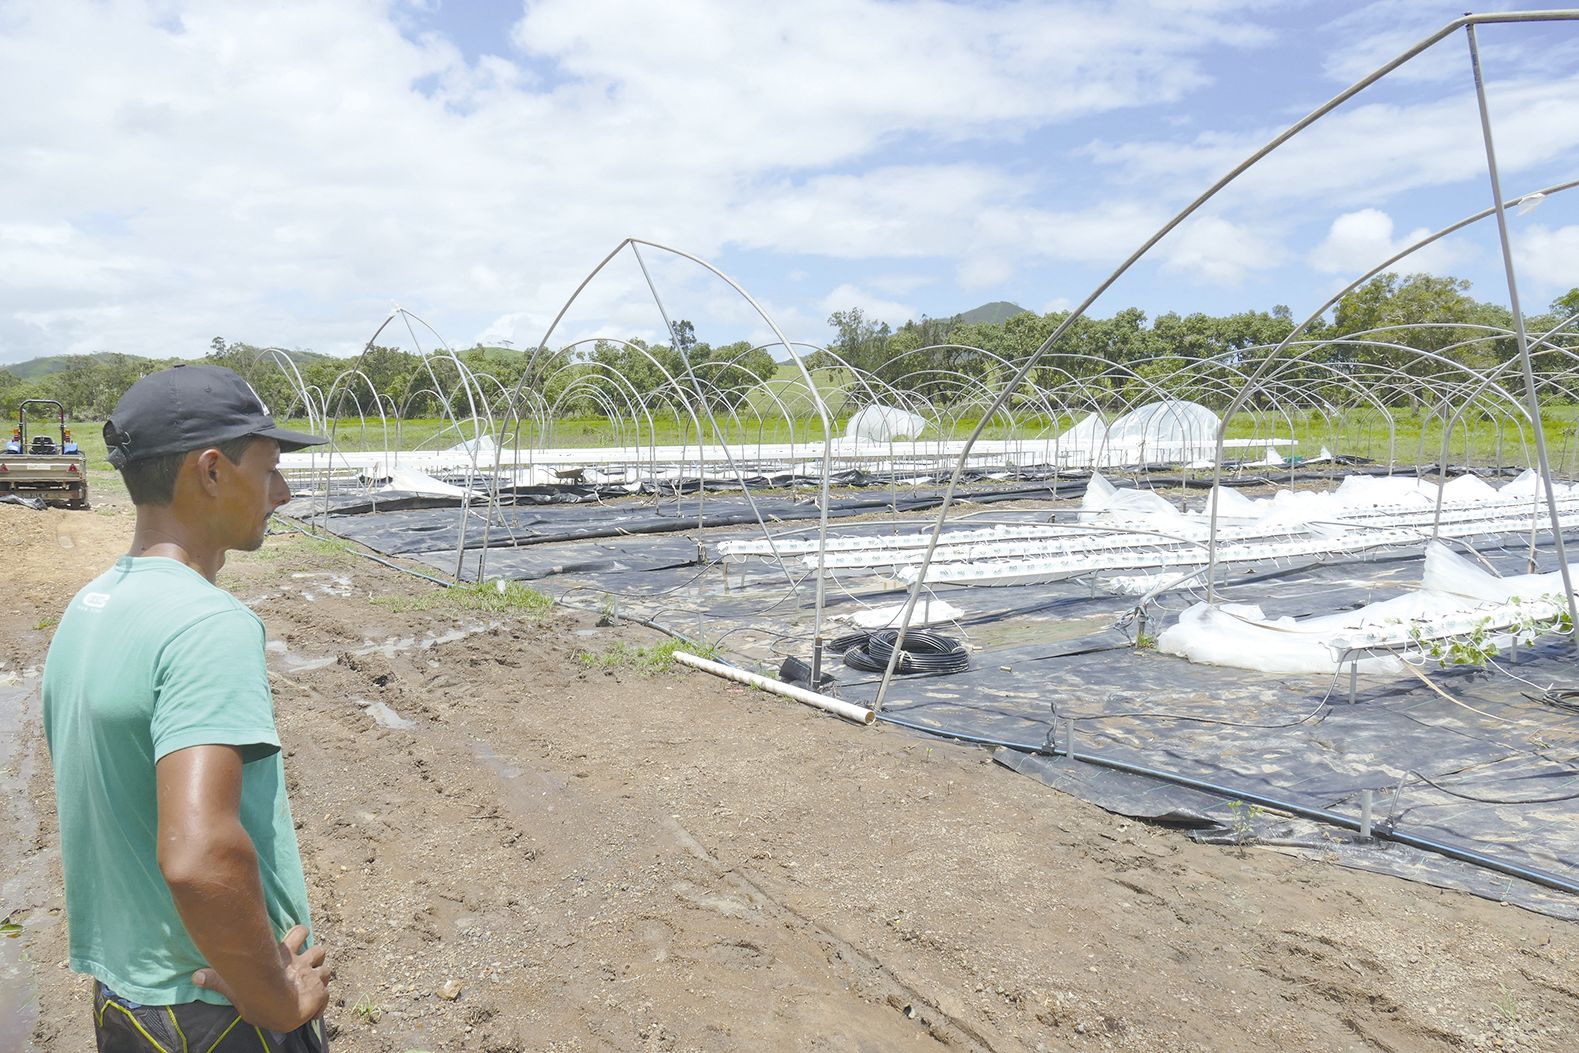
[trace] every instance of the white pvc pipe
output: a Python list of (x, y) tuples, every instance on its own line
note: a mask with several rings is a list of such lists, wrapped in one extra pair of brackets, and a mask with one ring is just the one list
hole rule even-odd
[(857, 723), (870, 726), (875, 720), (875, 713), (870, 709), (747, 671), (704, 659), (683, 651), (675, 651), (674, 658), (681, 663), (721, 677), (788, 697)]

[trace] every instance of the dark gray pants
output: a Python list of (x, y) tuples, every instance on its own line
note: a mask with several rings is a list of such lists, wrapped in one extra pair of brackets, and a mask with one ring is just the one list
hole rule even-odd
[(165, 1006), (140, 1005), (116, 995), (101, 982), (95, 982), (93, 1006), (98, 1053), (283, 1053), (327, 1053), (328, 1045), (321, 1018), (285, 1035), (245, 1023), (233, 1007), (194, 1002)]

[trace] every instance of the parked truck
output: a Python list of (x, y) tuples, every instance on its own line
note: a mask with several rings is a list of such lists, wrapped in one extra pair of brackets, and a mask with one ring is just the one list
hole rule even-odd
[[(56, 400), (24, 400), (19, 407), (17, 425), (0, 455), (0, 492), (38, 498), (75, 509), (89, 508), (89, 488), (86, 457), (71, 438), (64, 406)], [(36, 424), (42, 418), (53, 418), (58, 427), (36, 427), (30, 432), (29, 423)]]

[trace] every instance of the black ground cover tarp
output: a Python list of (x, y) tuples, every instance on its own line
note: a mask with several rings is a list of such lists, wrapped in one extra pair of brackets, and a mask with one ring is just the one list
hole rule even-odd
[[(936, 589), (936, 596), (965, 610), (956, 623), (940, 627), (972, 647), (972, 669), (948, 676), (899, 678), (889, 695), (888, 714), (938, 731), (1023, 744), (1064, 743), (1062, 719), (1073, 719), (1077, 749), (1357, 817), (1361, 791), (1373, 790), (1380, 823), (1401, 777), (1412, 770), (1473, 796), (1517, 800), (1579, 791), (1579, 713), (1529, 699), (1544, 687), (1579, 687), (1579, 667), (1570, 644), (1554, 639), (1525, 654), (1505, 672), (1431, 672), (1447, 699), (1410, 675), (1361, 677), (1356, 704), (1349, 704), (1348, 677), (1291, 677), (1203, 666), (1129, 646), (1135, 627), (1125, 619), (1134, 602), (1073, 581), (1049, 585)], [(696, 534), (695, 503), (641, 501), (515, 509), (514, 546), (487, 551), (487, 575), (520, 578), (578, 605), (596, 608), (616, 596), (621, 610), (714, 643), (736, 664), (772, 673), (786, 655), (809, 658), (814, 581), (800, 565), (699, 563), (697, 540), (760, 536), (742, 498), (720, 495), (706, 500), (722, 521), (752, 524)], [(1078, 762), (999, 750), (1004, 765), (1118, 813), (1200, 828), (1199, 837), (1237, 836), (1253, 825), (1256, 839), (1339, 863), (1471, 891), (1563, 917), (1579, 918), (1579, 898), (1400, 845), (1365, 841), (1341, 829), (1263, 815), (1252, 824), (1224, 798)], [(1579, 881), (1579, 802), (1499, 804), (1459, 800), (1410, 777), (1393, 818), (1400, 828)], [(1238, 568), (1220, 578), (1225, 601), (1259, 604), (1268, 615), (1310, 616), (1358, 606), (1418, 586), (1422, 560), (1394, 555), (1370, 560)], [(330, 528), (392, 554), (407, 554), (449, 574), (457, 559), (454, 512), (411, 511), (330, 517)], [(904, 600), (897, 583), (871, 573), (840, 573), (830, 577), (825, 637), (846, 630), (839, 617)], [(877, 680), (827, 655), (824, 668), (839, 679), (833, 691), (852, 701), (870, 702)], [(1524, 573), (1524, 539), (1486, 538), (1473, 543), (1503, 574)], [(815, 506), (781, 495), (761, 507), (780, 520), (803, 520), (792, 536), (814, 537)], [(1009, 520), (1046, 522), (1048, 511), (986, 509), (953, 525)], [(879, 534), (919, 528), (887, 519), (838, 523), (840, 533)], [(858, 515), (885, 507), (887, 494), (840, 495), (842, 515)], [(1149, 627), (1156, 632), (1197, 596), (1165, 593)], [(481, 551), (466, 550), (462, 576), (475, 577)], [(1554, 567), (1549, 549), (1541, 551), (1542, 569)], [(921, 505), (936, 497), (910, 492)]]
[[(787, 473), (746, 477), (745, 481), (689, 478), (658, 482), (642, 481), (634, 491), (625, 485), (565, 482), (549, 485), (504, 485), (498, 490), (503, 507), (592, 503), (605, 505), (650, 498), (740, 494), (744, 488), (760, 501), (775, 497), (778, 490), (816, 494), (820, 488), (819, 477)], [(310, 494), (296, 497), (281, 510), (284, 515), (306, 520), (327, 514), (344, 516), (417, 509), (460, 509), (463, 497), (390, 490), (370, 492), (360, 486), (347, 487), (337, 483), (328, 495)], [(976, 469), (962, 475), (963, 492), (982, 500), (1002, 500), (1004, 495), (1071, 498), (1083, 495), (1089, 473), (1042, 465), (999, 470)], [(1334, 481), (1348, 474), (1417, 476), (1425, 470), (1375, 467), (1271, 469), (1253, 465), (1249, 473), (1242, 467), (1229, 469), (1219, 482), (1227, 488), (1247, 488)], [(1107, 473), (1115, 486), (1145, 489), (1209, 489), (1214, 483), (1211, 473), (1184, 474), (1168, 470), (1168, 466), (1132, 467)], [(842, 490), (883, 489), (913, 495), (920, 486), (942, 487), (948, 482), (948, 473), (904, 474), (896, 485), (892, 476), (857, 469), (833, 474), (830, 485)], [(480, 482), (467, 504), (476, 505), (488, 491)], [(1462, 474), (1466, 469), (1449, 468), (1448, 475)], [(710, 526), (730, 526), (730, 522), (710, 521)], [(901, 507), (934, 507), (922, 504), (906, 505), (901, 497)]]
[[(746, 497), (739, 494), (714, 495), (701, 502), (626, 498), (618, 501), (559, 503), (495, 509), (486, 531), (487, 545), (500, 549), (602, 538), (698, 531), (700, 516), (708, 529), (758, 524), (758, 518), (770, 525), (820, 519), (819, 506), (813, 498), (771, 493)], [(328, 530), (389, 555), (416, 555), (457, 549), (463, 522), (456, 508), (409, 507), (382, 511), (332, 512), (325, 521)], [(892, 511), (896, 507), (888, 491), (837, 494), (833, 497), (828, 514), (832, 520)], [(1026, 486), (977, 487), (962, 492), (958, 500), (966, 505), (1049, 498), (1053, 495), (1046, 483)], [(939, 506), (942, 496), (940, 492), (901, 489), (897, 507), (900, 512), (922, 512)], [(485, 537), (484, 509), (478, 505), (464, 521), (466, 549), (483, 547)], [(1084, 492), (1085, 480), (1060, 482), (1058, 495)]]

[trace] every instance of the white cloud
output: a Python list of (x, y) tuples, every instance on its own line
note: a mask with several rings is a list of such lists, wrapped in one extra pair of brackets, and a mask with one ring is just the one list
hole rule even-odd
[[(1325, 206), (1376, 202), (1411, 191), (1485, 178), (1486, 162), (1474, 92), (1464, 91), (1423, 103), (1391, 102), (1350, 103), (1299, 134), (1240, 177), (1218, 196), (1218, 202), (1300, 203)], [(1501, 81), (1489, 89), (1500, 170), (1507, 190), (1512, 195), (1535, 188), (1521, 184), (1518, 177), (1552, 163), (1569, 160), (1579, 147), (1579, 123), (1570, 118), (1579, 108), (1579, 74)], [(1249, 133), (1205, 132), (1188, 141), (1138, 140), (1121, 143), (1097, 141), (1086, 148), (1089, 155), (1118, 169), (1124, 179), (1137, 184), (1166, 185), (1185, 190), (1204, 190), (1283, 129), (1270, 127)], [(1443, 216), (1443, 226), (1460, 216)]]
[(1213, 215), (1194, 216), (1170, 234), (1160, 245), (1164, 270), (1184, 276), (1196, 283), (1238, 286), (1251, 274), (1269, 269), (1281, 263), (1285, 253), (1269, 235), (1250, 226)]
[[(1355, 82), (1462, 14), (1462, 10), (1449, 12), (1433, 0), (1374, 0), (1348, 11), (1324, 25), (1324, 37), (1336, 44), (1322, 61), (1325, 74), (1344, 85)], [(1422, 82), (1443, 81), (1463, 73), (1468, 61), (1460, 32), (1407, 63), (1398, 73), (1400, 77)], [(1497, 0), (1480, 5), (1482, 10), (1491, 10)]]
[(887, 323), (892, 327), (897, 327), (905, 322), (919, 317), (919, 312), (911, 305), (881, 298), (858, 286), (851, 284), (842, 284), (828, 293), (821, 301), (821, 306), (830, 313), (858, 307), (868, 319)]
[(933, 274), (909, 272), (875, 273), (866, 275), (863, 279), (863, 285), (888, 295), (904, 295), (937, 283), (937, 276)]
[(402, 35), (415, 16), (395, 0), (295, 3), (0, 0), (0, 90), (21, 104), (0, 108), (0, 225), (12, 232), (0, 246), (1, 292), (0, 353), (7, 357), (109, 348), (149, 354), (201, 353), (212, 336), (348, 352), (358, 348), (397, 298), (463, 345), (474, 336), (543, 325), (599, 255), (633, 233), (714, 255), (736, 246), (849, 258), (946, 256), (972, 275), (993, 259), (1000, 274), (1023, 253), (1094, 255), (1096, 245), (1010, 236), (1050, 218), (1029, 206), (1027, 179), (954, 159), (840, 176), (836, 167), (869, 161), (902, 139), (955, 148), (961, 141), (1011, 141), (1060, 121), (1181, 98), (1210, 79), (1211, 49), (1260, 46), (1268, 34), (1242, 15), (1248, 4), (1138, 0), (1113, 8), (1019, 0), (982, 7), (928, 0), (902, 6), (873, 0), (817, 0), (779, 7), (699, 0), (645, 6), (607, 0), (539, 0), (527, 6), (514, 35), (521, 52), (468, 63), (442, 35)]
[(953, 164), (925, 166), (883, 167), (856, 174), (823, 175), (796, 184), (788, 181), (760, 189), (738, 216), (728, 240), (742, 246), (847, 258), (932, 256), (951, 252), (971, 237), (972, 231), (998, 202), (1023, 199), (1028, 189), (1024, 182), (979, 164)]
[[(1579, 286), (1579, 224), (1555, 228), (1538, 226), (1517, 230), (1512, 237), (1513, 257), (1522, 284), (1527, 280), (1530, 292), (1538, 296), (1542, 304), (1548, 299)], [(1526, 303), (1525, 310), (1537, 309), (1538, 305)]]
[(965, 290), (983, 290), (1002, 285), (1012, 279), (1016, 269), (1012, 260), (1005, 255), (975, 252), (966, 254), (957, 269), (958, 284)]
[[(1400, 238), (1394, 239), (1394, 221), (1388, 213), (1372, 207), (1343, 214), (1333, 221), (1325, 238), (1309, 255), (1311, 265), (1324, 272), (1356, 276), (1367, 272), (1433, 232), (1423, 227), (1411, 231)], [(1417, 250), (1398, 262), (1392, 269), (1413, 273), (1418, 272), (1446, 273), (1468, 258), (1466, 250), (1451, 236)]]
[(948, 138), (969, 138), (1011, 122), (1039, 123), (1177, 97), (1209, 80), (1199, 53), (1207, 45), (1249, 46), (1267, 40), (1266, 32), (1233, 16), (1234, 3), (1191, 7), (1161, 0), (1129, 3), (1106, 15), (1080, 3), (1009, 2), (986, 7), (928, 0), (902, 5), (863, 0), (810, 0), (776, 7), (711, 0), (678, 0), (662, 5), (631, 5), (620, 0), (547, 0), (531, 5), (513, 36), (524, 52), (549, 58), (575, 80), (572, 90), (611, 89), (626, 96), (630, 114), (666, 128), (686, 152), (729, 152), (745, 131), (761, 162), (799, 166), (813, 156), (836, 160), (859, 156), (885, 137), (904, 130), (922, 130)]
[[(1320, 39), (1327, 44), (1323, 70), (1335, 80), (1345, 84), (1355, 82), (1461, 16), (1466, 6), (1446, 0), (1370, 0), (1336, 17), (1321, 28)], [(1538, 63), (1550, 69), (1555, 50), (1564, 48), (1561, 26), (1535, 22), (1524, 25), (1498, 24), (1480, 26), (1476, 32), (1483, 65), (1492, 75), (1501, 70), (1527, 68)], [(1396, 79), (1419, 83), (1437, 83), (1462, 78), (1468, 73), (1469, 61), (1464, 32), (1458, 29), (1394, 73)], [(1473, 6), (1477, 15), (1513, 10), (1531, 10), (1532, 5), (1515, 0), (1483, 0)]]

